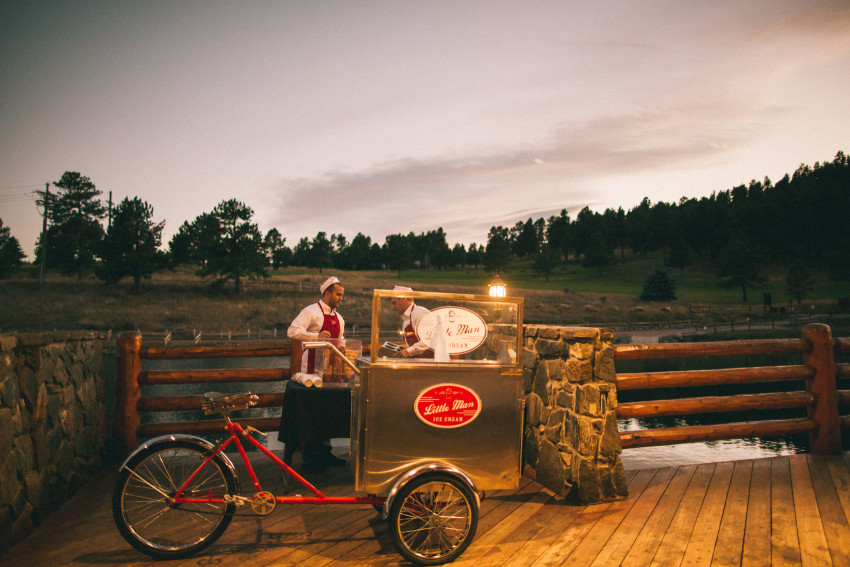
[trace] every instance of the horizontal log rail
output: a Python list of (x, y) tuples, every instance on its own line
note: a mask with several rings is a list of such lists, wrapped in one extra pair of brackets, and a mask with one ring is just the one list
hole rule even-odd
[(231, 346), (223, 345), (197, 346), (167, 347), (146, 346), (139, 349), (139, 356), (143, 359), (159, 360), (168, 359), (172, 360), (179, 359), (214, 358), (277, 357), (290, 356), (292, 351), (291, 346), (288, 342), (287, 344), (270, 346), (258, 345), (235, 345)]
[(205, 382), (204, 383), (260, 382), (274, 382), (290, 379), (290, 368), (278, 368), (260, 369), (254, 368), (252, 369), (222, 369), (200, 370), (166, 370), (144, 371), (140, 372), (138, 382), (143, 385), (179, 384)]
[(629, 390), (697, 386), (735, 384), (775, 381), (805, 380), (814, 378), (814, 369), (803, 365), (781, 366), (702, 370), (659, 372), (627, 373), (617, 373), (617, 384), (618, 390)]
[[(151, 423), (138, 425), (137, 433), (140, 438), (147, 438), (179, 432), (197, 434), (226, 433), (224, 423), (220, 418), (215, 420), (193, 421), (185, 421), (178, 424), (172, 423)], [(239, 423), (244, 427), (251, 426), (260, 431), (277, 431), (280, 424), (280, 416), (276, 417), (240, 418)]]
[[(141, 398), (137, 404), (137, 409), (141, 412), (174, 411), (184, 411), (199, 410), (201, 407), (202, 396), (149, 396)], [(252, 407), (281, 407), (284, 397), (283, 393), (268, 393), (264, 394), (257, 394), (259, 399), (257, 404)]]
[(850, 403), (850, 391), (837, 389), (837, 379), (850, 375), (850, 364), (836, 364), (834, 358), (836, 352), (850, 351), (850, 338), (833, 339), (830, 328), (822, 323), (804, 326), (802, 339), (776, 339), (691, 343), (615, 345), (614, 361), (707, 356), (802, 354), (804, 364), (797, 365), (658, 372), (617, 373), (616, 386), (621, 391), (756, 383), (772, 381), (803, 381), (804, 391), (682, 398), (620, 403), (617, 410), (618, 418), (629, 419), (709, 413), (797, 408), (807, 408), (808, 418), (780, 419), (719, 424), (620, 431), (622, 448), (642, 447), (749, 437), (768, 437), (809, 432), (812, 451), (818, 453), (834, 453), (841, 450), (841, 430), (850, 427), (850, 416), (839, 416), (838, 407)]
[(747, 340), (712, 342), (677, 343), (641, 344), (635, 344), (615, 345), (614, 350), (615, 360), (632, 360), (705, 356), (753, 355), (762, 354), (804, 354), (812, 347), (803, 339), (758, 339), (756, 340)]
[(809, 392), (781, 392), (782, 393), (747, 394), (728, 396), (715, 396), (659, 400), (647, 402), (632, 402), (618, 404), (617, 413), (619, 418), (638, 418), (707, 413), (772, 409), (783, 409), (799, 407), (806, 407), (814, 404), (814, 397)]

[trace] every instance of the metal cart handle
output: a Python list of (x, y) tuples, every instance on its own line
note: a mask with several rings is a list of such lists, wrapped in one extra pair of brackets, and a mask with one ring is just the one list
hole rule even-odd
[(323, 348), (327, 348), (332, 350), (340, 357), (342, 361), (354, 371), (357, 376), (361, 375), (360, 371), (353, 362), (352, 362), (333, 344), (321, 341), (311, 341), (301, 343), (304, 350)]

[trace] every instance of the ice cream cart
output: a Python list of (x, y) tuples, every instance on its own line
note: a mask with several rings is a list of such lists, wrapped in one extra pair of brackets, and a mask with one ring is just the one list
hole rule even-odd
[[(264, 516), (280, 505), (372, 505), (388, 520), (392, 541), (402, 555), (416, 564), (438, 565), (461, 556), (476, 534), (480, 499), (487, 491), (517, 488), (520, 475), (522, 422), (521, 366), (523, 299), (477, 295), (404, 291), (404, 299), (418, 305), (418, 319), (403, 331), (394, 304), (400, 297), (400, 290), (374, 290), (369, 355), (352, 361), (346, 346), (318, 341), (303, 344), (304, 348), (322, 350), (324, 359), (346, 365), (351, 395), (351, 459), (358, 496), (331, 497), (324, 494), (252, 436), (261, 432), (242, 426), (228, 414), (255, 405), (257, 397), (249, 392), (226, 395), (208, 392), (203, 399), (204, 412), (222, 414), (229, 437), (215, 444), (195, 436), (172, 434), (144, 442), (121, 466), (113, 498), (113, 514), (119, 530), (131, 545), (148, 554), (163, 558), (186, 557), (208, 546), (224, 533), (238, 506)], [(277, 496), (262, 488), (242, 444), (253, 445), (313, 495)], [(245, 494), (225, 449), (235, 445), (256, 490)], [(414, 341), (428, 348), (405, 359), (400, 350)]]

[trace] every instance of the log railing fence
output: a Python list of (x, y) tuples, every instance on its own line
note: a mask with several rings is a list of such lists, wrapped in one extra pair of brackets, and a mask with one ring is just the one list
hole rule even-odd
[[(698, 397), (623, 403), (618, 406), (619, 418), (639, 418), (699, 413), (807, 407), (809, 417), (619, 432), (623, 448), (640, 447), (713, 440), (809, 433), (812, 452), (831, 453), (841, 451), (841, 429), (850, 429), (850, 415), (840, 415), (838, 406), (850, 406), (850, 390), (837, 389), (838, 378), (850, 378), (850, 364), (835, 364), (835, 352), (850, 352), (850, 338), (833, 339), (829, 327), (820, 323), (804, 326), (802, 338), (731, 341), (702, 343), (642, 344), (615, 345), (614, 360), (630, 360), (705, 356), (802, 354), (802, 365), (662, 372), (617, 373), (617, 389), (624, 390), (752, 383), (771, 381), (805, 380), (805, 391)], [(139, 439), (176, 432), (205, 433), (219, 431), (220, 421), (186, 421), (175, 423), (141, 423), (140, 413), (198, 409), (199, 396), (141, 396), (142, 385), (199, 383), (274, 382), (290, 379), (290, 368), (253, 368), (199, 370), (142, 370), (142, 360), (177, 360), (195, 358), (244, 358), (289, 356), (292, 361), (300, 358), (300, 344), (296, 341), (274, 345), (205, 346), (167, 347), (142, 345), (142, 335), (136, 331), (118, 334), (115, 418), (115, 436), (119, 451), (128, 452), (137, 446)], [(262, 431), (275, 431), (279, 425), (279, 417), (253, 417), (240, 420)], [(283, 393), (260, 394), (259, 407), (281, 407)]]
[[(290, 379), (290, 367), (270, 368), (160, 370), (142, 370), (142, 360), (174, 360), (208, 358), (236, 358), (289, 357), (296, 360), (300, 358), (300, 344), (296, 341), (272, 345), (204, 346), (167, 347), (157, 346), (142, 346), (142, 333), (131, 331), (118, 334), (116, 352), (117, 370), (115, 416), (115, 436), (119, 451), (126, 454), (137, 446), (140, 439), (177, 432), (186, 433), (206, 433), (219, 431), (222, 426), (220, 420), (208, 421), (186, 421), (175, 423), (141, 423), (140, 412), (195, 410), (201, 406), (199, 396), (142, 396), (142, 385), (205, 383), (216, 384), (242, 382), (277, 382)], [(278, 430), (280, 417), (252, 417), (239, 420), (244, 425), (249, 425), (261, 431)], [(283, 399), (283, 393), (259, 394), (258, 407), (281, 407)]]
[(682, 426), (619, 432), (623, 448), (641, 447), (703, 441), (809, 433), (811, 451), (817, 453), (838, 453), (841, 449), (841, 428), (850, 428), (850, 416), (839, 415), (839, 405), (850, 405), (850, 390), (837, 390), (838, 379), (850, 376), (850, 364), (836, 364), (834, 352), (850, 352), (850, 338), (833, 339), (830, 328), (822, 323), (804, 326), (802, 339), (774, 339), (731, 341), (703, 343), (639, 344), (618, 345), (614, 347), (615, 360), (630, 360), (706, 356), (803, 354), (803, 364), (796, 365), (660, 372), (617, 373), (617, 391), (795, 380), (804, 380), (805, 391), (696, 397), (623, 403), (618, 404), (618, 418), (641, 418), (715, 412), (742, 411), (806, 407), (808, 417), (740, 422), (709, 425)]

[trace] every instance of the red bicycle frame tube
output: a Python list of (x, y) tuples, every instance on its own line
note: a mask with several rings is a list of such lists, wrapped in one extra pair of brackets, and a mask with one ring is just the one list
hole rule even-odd
[(187, 498), (182, 495), (184, 490), (215, 456), (221, 453), (230, 442), (235, 442), (243, 462), (257, 491), (263, 490), (239, 437), (243, 436), (287, 473), (294, 478), (305, 488), (316, 495), (312, 497), (292, 496), (294, 497), (276, 496), (276, 502), (282, 504), (312, 504), (316, 505), (333, 504), (350, 504), (380, 506), (384, 504), (386, 498), (378, 496), (350, 497), (327, 497), (282, 460), (275, 455), (251, 436), (237, 423), (231, 422), (228, 418), (227, 427), (230, 437), (218, 445), (215, 449), (192, 474), (177, 491), (173, 498), (175, 504), (184, 503), (224, 503), (225, 495), (215, 496), (211, 493), (205, 498)]

